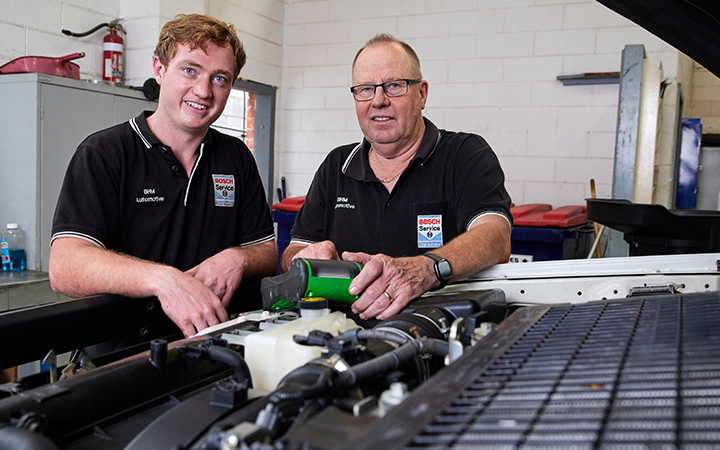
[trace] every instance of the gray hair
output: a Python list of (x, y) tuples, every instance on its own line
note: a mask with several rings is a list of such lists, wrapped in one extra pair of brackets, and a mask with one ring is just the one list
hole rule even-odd
[(353, 61), (352, 66), (353, 72), (357, 60), (359, 56), (366, 48), (381, 44), (398, 44), (406, 53), (410, 57), (413, 75), (417, 79), (422, 79), (422, 75), (419, 57), (411, 46), (405, 42), (396, 38), (390, 34), (385, 33), (381, 33), (367, 41), (363, 47), (358, 50)]

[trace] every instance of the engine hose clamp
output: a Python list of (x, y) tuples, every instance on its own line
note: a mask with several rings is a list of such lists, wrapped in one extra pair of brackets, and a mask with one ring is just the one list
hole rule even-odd
[(329, 361), (332, 366), (336, 371), (341, 373), (346, 371), (350, 369), (350, 365), (337, 353), (330, 356)]

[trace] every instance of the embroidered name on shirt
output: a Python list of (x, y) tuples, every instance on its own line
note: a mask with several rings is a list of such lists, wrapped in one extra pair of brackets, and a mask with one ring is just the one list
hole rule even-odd
[(341, 208), (344, 209), (355, 209), (356, 205), (352, 204), (351, 204), (347, 201), (349, 201), (347, 197), (337, 197), (336, 206), (335, 204), (335, 209)]
[(154, 188), (143, 189), (143, 197), (136, 197), (136, 203), (149, 203), (162, 202), (165, 200), (163, 196), (152, 195), (156, 193)]
[(215, 206), (224, 207), (233, 207), (235, 198), (235, 184), (233, 175), (220, 175), (214, 174), (212, 175), (215, 194)]

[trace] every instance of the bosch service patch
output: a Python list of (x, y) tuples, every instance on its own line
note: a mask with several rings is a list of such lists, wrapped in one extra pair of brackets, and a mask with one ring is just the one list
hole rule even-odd
[(235, 183), (233, 175), (218, 175), (214, 174), (212, 175), (215, 194), (215, 206), (222, 207), (233, 207), (235, 199)]
[(437, 248), (443, 246), (442, 223), (442, 215), (417, 215), (418, 248)]

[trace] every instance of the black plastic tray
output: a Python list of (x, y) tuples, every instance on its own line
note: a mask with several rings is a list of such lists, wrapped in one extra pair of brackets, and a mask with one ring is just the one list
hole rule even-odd
[(633, 203), (627, 200), (607, 199), (586, 199), (588, 219), (625, 233), (624, 239), (631, 244), (630, 255), (640, 255), (713, 252), (720, 251), (720, 211), (682, 210), (669, 210), (662, 205)]

